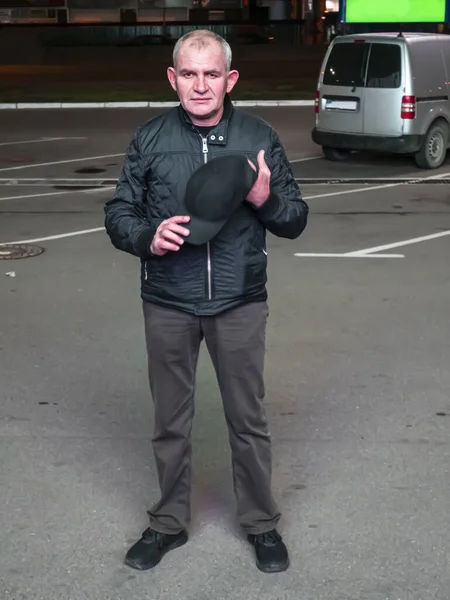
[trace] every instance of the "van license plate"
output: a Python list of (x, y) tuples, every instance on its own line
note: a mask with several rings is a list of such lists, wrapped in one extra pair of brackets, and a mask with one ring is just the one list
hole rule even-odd
[(328, 110), (336, 110), (357, 111), (357, 101), (349, 100), (337, 100), (327, 99), (324, 107)]

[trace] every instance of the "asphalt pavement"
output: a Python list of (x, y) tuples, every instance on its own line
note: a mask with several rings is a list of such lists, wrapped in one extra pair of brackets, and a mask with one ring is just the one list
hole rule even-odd
[(355, 155), (342, 164), (326, 162), (309, 138), (314, 118), (312, 108), (251, 108), (277, 128), (311, 211), (308, 227), (296, 241), (268, 237), (270, 311), (266, 369), (267, 407), (274, 452), (273, 487), (283, 515), (280, 529), (291, 553), (291, 568), (284, 574), (264, 575), (256, 569), (252, 550), (236, 523), (227, 434), (213, 369), (204, 348), (199, 365), (194, 432), (193, 521), (188, 545), (167, 555), (156, 569), (139, 574), (122, 565), (125, 552), (147, 526), (146, 510), (159, 496), (151, 443), (153, 416), (147, 379), (137, 260), (114, 249), (103, 230), (103, 204), (110, 195), (134, 127), (160, 110), (6, 110), (0, 113), (0, 243), (19, 242), (45, 248), (40, 256), (0, 261), (0, 526), (0, 593), (4, 600), (449, 600), (450, 518), (448, 499), (450, 492), (450, 321), (449, 310), (450, 202), (445, 181), (450, 175), (450, 157), (439, 171), (419, 171), (410, 158)]

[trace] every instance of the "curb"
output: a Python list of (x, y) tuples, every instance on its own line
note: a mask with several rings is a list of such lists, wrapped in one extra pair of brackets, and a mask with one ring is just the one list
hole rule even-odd
[[(33, 103), (0, 103), (0, 110), (27, 109), (54, 109), (107, 108), (166, 108), (178, 106), (179, 102), (163, 102), (140, 101), (136, 102), (87, 102), (83, 103), (69, 102)], [(314, 106), (314, 100), (237, 100), (232, 103), (238, 107), (310, 107)]]

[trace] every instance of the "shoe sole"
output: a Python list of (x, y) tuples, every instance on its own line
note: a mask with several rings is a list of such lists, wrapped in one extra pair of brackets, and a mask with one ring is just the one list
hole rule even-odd
[(145, 571), (153, 568), (157, 566), (165, 555), (172, 550), (179, 548), (186, 544), (188, 540), (187, 536), (174, 542), (169, 546), (162, 550), (160, 556), (156, 561), (143, 565), (139, 565), (127, 559), (123, 562), (128, 566), (136, 570)]
[(264, 573), (277, 573), (286, 571), (289, 567), (290, 565), (290, 561), (288, 560), (287, 562), (281, 565), (272, 566), (264, 567), (260, 564), (262, 563), (257, 562), (256, 565), (259, 570)]

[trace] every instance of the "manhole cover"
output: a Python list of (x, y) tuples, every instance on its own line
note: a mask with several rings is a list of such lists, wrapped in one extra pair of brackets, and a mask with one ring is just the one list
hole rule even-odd
[(84, 167), (86, 168), (82, 168), (75, 170), (76, 173), (91, 174), (96, 173), (100, 173), (105, 171), (105, 169), (94, 167)]
[(8, 260), (25, 258), (39, 255), (44, 252), (44, 248), (38, 246), (30, 245), (4, 244), (6, 245), (0, 245), (0, 260)]

